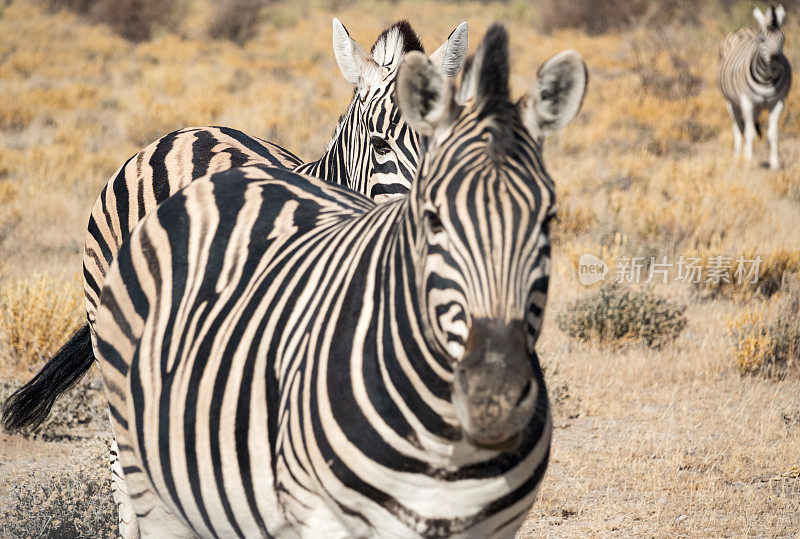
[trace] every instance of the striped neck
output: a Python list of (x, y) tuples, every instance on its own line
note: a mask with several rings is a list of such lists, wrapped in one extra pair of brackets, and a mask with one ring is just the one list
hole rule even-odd
[(416, 253), (415, 243), (416, 227), (408, 198), (385, 204), (377, 210), (394, 213), (394, 218), (386, 243), (382, 248), (381, 262), (376, 275), (380, 282), (376, 291), (381, 300), (375, 311), (378, 333), (383, 336), (377, 340), (385, 349), (374, 358), (385, 380), (375, 380), (377, 390), (386, 393), (387, 385), (393, 387), (387, 393), (398, 396), (391, 401), (395, 409), (391, 413), (383, 414), (385, 420), (393, 422), (392, 429), (401, 434), (412, 447), (420, 452), (420, 460), (428, 460), (432, 456), (441, 460), (438, 465), (448, 464), (453, 453), (453, 443), (461, 442), (461, 431), (451, 402), (453, 367), (449, 359), (432, 344), (433, 339), (425, 328), (425, 319), (420, 306), (417, 273), (415, 265)]
[(363, 103), (356, 92), (346, 113), (340, 119), (333, 138), (327, 145), (325, 154), (317, 160), (303, 164), (295, 168), (294, 172), (311, 175), (332, 183), (350, 188), (362, 194), (366, 194), (366, 168), (368, 160), (366, 143), (365, 127), (360, 120), (363, 115)]

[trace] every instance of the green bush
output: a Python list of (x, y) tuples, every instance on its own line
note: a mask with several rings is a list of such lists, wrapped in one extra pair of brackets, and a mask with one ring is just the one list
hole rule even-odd
[(657, 348), (674, 340), (686, 326), (685, 306), (679, 305), (644, 289), (638, 290), (621, 287), (617, 285), (608, 285), (589, 293), (561, 309), (556, 318), (559, 328), (571, 337), (583, 341), (594, 341), (604, 344), (617, 345), (630, 344), (639, 342), (651, 347)]

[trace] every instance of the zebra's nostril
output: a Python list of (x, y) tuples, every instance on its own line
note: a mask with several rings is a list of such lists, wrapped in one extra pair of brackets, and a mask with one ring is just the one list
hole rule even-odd
[(514, 407), (518, 407), (530, 394), (532, 385), (530, 380), (528, 380), (516, 402)]

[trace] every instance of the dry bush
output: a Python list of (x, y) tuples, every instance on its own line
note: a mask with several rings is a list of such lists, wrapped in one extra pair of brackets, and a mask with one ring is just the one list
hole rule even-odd
[(222, 0), (216, 7), (213, 17), (210, 21), (207, 30), (209, 37), (216, 39), (225, 39), (242, 46), (256, 35), (261, 19), (261, 11), (267, 4), (269, 0)]
[(43, 360), (49, 359), (84, 322), (83, 307), (83, 299), (80, 286), (73, 280), (67, 280), (44, 276), (40, 276), (25, 280), (19, 279), (5, 283), (0, 289), (0, 356), (5, 376), (29, 372), (36, 369)]
[(42, 0), (41, 2), (49, 12), (57, 12), (63, 10), (67, 10), (79, 14), (86, 14), (90, 12), (94, 6), (98, 5), (98, 0)]
[(164, 2), (156, 0), (99, 0), (92, 10), (92, 15), (95, 20), (109, 25), (122, 36), (134, 42), (149, 40), (156, 29), (174, 29), (179, 25), (185, 14), (185, 7), (182, 1)]
[(643, 289), (637, 290), (622, 287), (613, 284), (604, 286), (595, 291), (590, 292), (562, 308), (556, 315), (556, 320), (560, 329), (570, 336), (581, 341), (593, 341), (614, 346), (636, 343), (642, 343), (650, 347), (658, 348), (674, 340), (686, 326), (685, 307), (669, 301), (665, 298)]
[(666, 99), (684, 99), (697, 95), (702, 85), (702, 79), (697, 70), (697, 59), (681, 40), (681, 36), (676, 36), (674, 32), (661, 29), (648, 35), (645, 43), (639, 43), (635, 40), (631, 40), (631, 47), (634, 57), (634, 71), (639, 79), (642, 90)]
[(134, 42), (145, 41), (151, 38), (155, 30), (160, 29), (174, 30), (181, 22), (186, 14), (186, 6), (184, 1), (161, 2), (157, 0), (42, 0), (41, 2), (49, 12), (56, 12), (62, 10), (67, 10), (89, 18), (95, 22), (107, 24), (113, 28), (118, 34)]
[(737, 369), (743, 375), (761, 375), (768, 378), (782, 379), (790, 373), (799, 373), (800, 359), (800, 287), (797, 280), (785, 287), (777, 307), (771, 313), (764, 310), (753, 310), (745, 312), (741, 317), (729, 323), (729, 331), (734, 347), (734, 358)]
[(60, 471), (30, 469), (25, 476), (5, 479), (5, 491), (12, 502), (0, 508), (0, 520), (3, 524), (0, 533), (4, 537), (32, 537), (84, 538), (116, 537), (117, 513), (111, 492), (111, 475), (108, 463), (108, 446), (103, 443), (94, 442), (77, 448), (75, 452), (81, 456), (66, 463)]
[(679, 0), (662, 0), (655, 2), (648, 0), (631, 0), (627, 2), (620, 2), (616, 0), (596, 0), (592, 2), (581, 0), (545, 0), (541, 8), (541, 17), (539, 21), (539, 29), (547, 33), (561, 29), (581, 29), (592, 35), (600, 34), (615, 30), (621, 30), (637, 24), (666, 24), (673, 21), (682, 23), (695, 22), (695, 4)]
[[(87, 435), (86, 429), (95, 430), (108, 428), (108, 404), (102, 389), (102, 385), (99, 375), (95, 373), (86, 377), (73, 388), (67, 392), (55, 402), (48, 417), (35, 431), (22, 433), (26, 438), (48, 441), (77, 439)], [(17, 383), (13, 383), (9, 381), (0, 381), (0, 406), (19, 387)]]
[[(729, 257), (732, 262), (729, 281), (708, 282), (704, 279), (700, 283), (696, 283), (698, 297), (703, 300), (724, 298), (741, 302), (750, 300), (755, 296), (768, 298), (791, 284), (800, 272), (800, 251), (778, 250), (765, 255), (760, 255), (753, 253), (741, 256), (746, 260), (754, 260), (760, 256), (761, 261), (758, 267), (758, 278), (755, 283), (748, 279), (741, 282), (733, 276), (736, 266), (737, 257)], [(700, 257), (704, 267), (708, 264), (708, 257)]]

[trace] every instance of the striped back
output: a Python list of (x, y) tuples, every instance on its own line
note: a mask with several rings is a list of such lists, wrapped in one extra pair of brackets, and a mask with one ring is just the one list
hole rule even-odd
[(293, 168), (301, 164), (301, 160), (290, 152), (276, 145), (227, 127), (182, 128), (154, 142), (126, 161), (109, 180), (92, 208), (85, 239), (83, 266), (84, 289), (89, 326), (93, 328), (100, 294), (107, 271), (121, 246), (137, 223), (162, 202), (198, 178), (227, 169), (254, 164), (263, 164), (283, 168)]

